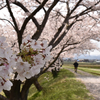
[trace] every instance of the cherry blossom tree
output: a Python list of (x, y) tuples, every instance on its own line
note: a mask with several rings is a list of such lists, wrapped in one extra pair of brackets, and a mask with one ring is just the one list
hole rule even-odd
[[(7, 43), (9, 43), (11, 48), (4, 42), (5, 38), (3, 37), (0, 38), (1, 47), (0, 52), (1, 56), (0, 61), (1, 65), (0, 72), (1, 91), (5, 93), (6, 97), (0, 96), (0, 100), (27, 100), (28, 92), (31, 85), (34, 84), (39, 91), (43, 90), (42, 89), (38, 82), (38, 77), (49, 69), (58, 59), (60, 55), (63, 56), (65, 52), (68, 57), (70, 55), (68, 54), (80, 53), (84, 53), (88, 51), (97, 48), (91, 43), (91, 39), (98, 40), (99, 42), (99, 26), (100, 28), (99, 20), (100, 0), (46, 0), (24, 0), (26, 1), (20, 0), (0, 0), (1, 5), (0, 6), (1, 11), (6, 9), (5, 16), (2, 17), (4, 18), (0, 18), (0, 21), (4, 22), (2, 26), (1, 24), (2, 36), (7, 36)], [(21, 85), (24, 80), (24, 83), (21, 90)], [(54, 57), (51, 59), (50, 53)], [(12, 49), (16, 50), (16, 52), (13, 52)], [(10, 13), (7, 17), (6, 13)], [(14, 38), (12, 42), (12, 37)]]

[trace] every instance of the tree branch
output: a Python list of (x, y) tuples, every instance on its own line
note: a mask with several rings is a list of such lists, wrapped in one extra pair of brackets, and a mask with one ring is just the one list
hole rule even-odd
[(67, 8), (67, 14), (71, 13), (70, 12), (69, 4), (69, 0), (66, 2)]
[(79, 5), (83, 0), (79, 0), (73, 9), (71, 10), (70, 15), (74, 12)]
[(27, 17), (23, 23), (22, 27), (21, 28), (21, 33), (22, 35), (25, 29), (27, 24), (32, 17), (40, 10), (41, 10), (48, 0), (44, 0), (40, 6), (38, 6), (38, 8), (34, 11)]
[(21, 81), (19, 80), (14, 80), (13, 82), (13, 86), (11, 87), (10, 94), (10, 100), (19, 100), (20, 96), (20, 91)]
[(37, 40), (40, 36), (47, 22), (49, 15), (51, 11), (55, 6), (58, 2), (60, 0), (54, 0), (54, 1), (51, 6), (50, 6), (48, 10), (45, 14), (44, 20), (42, 22), (40, 30), (39, 28), (38, 30), (32, 37), (32, 39), (36, 39)]
[(62, 52), (64, 48), (64, 44), (60, 51), (57, 55), (55, 59), (49, 64), (50, 65), (38, 74), (40, 75), (46, 72), (49, 68), (50, 67), (54, 64)]
[(15, 29), (17, 33), (19, 30), (14, 16), (12, 11), (10, 7), (10, 5), (8, 0), (6, 0), (8, 10), (12, 19), (15, 26)]
[[(49, 45), (52, 45), (52, 48), (53, 48), (60, 43), (60, 41), (63, 39), (64, 36), (66, 35), (66, 32), (64, 31), (63, 34), (58, 39), (57, 38), (61, 32), (61, 31), (59, 31), (54, 35), (54, 38), (50, 41)], [(69, 30), (72, 27), (73, 24), (76, 23), (77, 21), (80, 21), (80, 20), (77, 20), (81, 16), (88, 13), (88, 10), (89, 10), (94, 7), (94, 5), (97, 5), (100, 1), (94, 4), (93, 6), (90, 7), (83, 11), (81, 13), (74, 16), (73, 18), (75, 17), (76, 21), (71, 23), (70, 25), (67, 26), (67, 30)], [(70, 14), (67, 14), (67, 17), (70, 19), (71, 19), (72, 17), (70, 17), (70, 15), (78, 6), (82, 0), (79, 0), (79, 1), (71, 12)], [(61, 26), (63, 30), (63, 27), (62, 27), (63, 25)], [(87, 12), (86, 11), (87, 11)], [(69, 16), (68, 16), (69, 15)], [(57, 39), (57, 40), (56, 39)], [(56, 40), (56, 41), (55, 40)], [(55, 41), (55, 42), (54, 41)]]
[(66, 50), (61, 51), (63, 52), (68, 51), (76, 48), (77, 47), (72, 47)]
[(27, 99), (28, 92), (30, 87), (33, 83), (34, 77), (31, 78), (26, 80), (22, 88), (21, 93), (21, 97), (22, 99), (26, 97)]
[[(43, 7), (44, 12), (46, 13), (46, 9)], [(40, 5), (41, 3), (41, 2), (37, 0), (36, 0)]]
[(4, 20), (11, 24), (12, 27), (16, 30), (15, 26), (9, 21), (10, 20), (0, 18), (0, 20)]
[[(88, 8), (84, 10), (80, 13), (70, 17), (70, 19), (75, 18), (77, 18), (90, 12), (92, 12), (91, 8), (92, 10), (92, 8), (100, 3), (100, 1), (98, 1), (98, 2), (93, 5), (94, 6), (86, 7)], [(94, 11), (94, 10), (93, 9), (93, 11)]]
[(69, 16), (71, 15), (67, 14), (65, 20), (64, 20), (62, 25), (57, 29), (59, 30), (55, 33), (54, 38), (51, 38), (53, 39), (49, 42), (49, 46), (52, 45), (53, 45), (54, 41), (57, 39), (64, 27), (65, 27), (66, 23), (68, 24)]
[[(18, 1), (16, 1), (12, 3), (18, 6), (24, 10), (26, 14), (28, 12), (30, 11), (23, 5), (23, 4)], [(40, 26), (35, 17), (32, 17), (32, 20), (35, 24), (38, 29)]]
[(49, 65), (49, 66), (39, 73), (39, 75), (40, 75), (46, 72), (49, 68), (50, 67), (55, 63), (58, 58), (65, 48), (65, 46), (67, 43), (71, 37), (68, 39), (68, 41), (67, 40), (65, 44), (64, 44), (59, 52), (56, 57)]

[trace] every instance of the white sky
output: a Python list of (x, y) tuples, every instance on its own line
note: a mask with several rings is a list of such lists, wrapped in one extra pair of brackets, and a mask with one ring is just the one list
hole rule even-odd
[[(100, 55), (100, 50), (95, 50), (92, 52), (90, 52), (90, 55), (96, 56)], [(96, 43), (99, 48), (100, 46), (100, 42), (92, 40), (92, 42)]]
[(96, 50), (92, 51), (94, 52), (90, 52), (90, 55), (95, 56), (99, 56), (100, 55), (100, 51)]

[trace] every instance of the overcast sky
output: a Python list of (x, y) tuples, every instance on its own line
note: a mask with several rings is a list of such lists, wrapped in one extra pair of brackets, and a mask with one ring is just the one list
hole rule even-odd
[[(100, 55), (100, 50), (95, 50), (92, 52), (90, 52), (90, 55), (96, 56)], [(99, 48), (100, 48), (100, 42), (94, 41), (92, 42), (96, 43)]]

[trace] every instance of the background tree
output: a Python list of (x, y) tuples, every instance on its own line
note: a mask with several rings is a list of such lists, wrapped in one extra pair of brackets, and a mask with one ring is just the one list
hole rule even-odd
[[(10, 43), (11, 43), (13, 48), (18, 52), (18, 47), (19, 49), (19, 53), (21, 50), (20, 46), (22, 43), (22, 41), (24, 37), (28, 34), (30, 34), (33, 40), (34, 39), (39, 40), (48, 39), (48, 46), (52, 45), (51, 53), (54, 58), (49, 63), (45, 65), (39, 74), (25, 81), (21, 90), (20, 92), (21, 81), (15, 80), (13, 82), (13, 86), (12, 86), (10, 91), (4, 91), (5, 94), (8, 99), (5, 99), (7, 98), (1, 96), (0, 98), (3, 100), (27, 100), (27, 97), (30, 86), (34, 83), (34, 84), (39, 91), (43, 88), (39, 85), (38, 80), (37, 80), (39, 76), (45, 72), (55, 63), (59, 56), (65, 52), (69, 54), (73, 53), (71, 54), (77, 53), (77, 49), (81, 53), (83, 53), (89, 50), (94, 49), (97, 47), (93, 45), (92, 44), (90, 40), (91, 39), (99, 40), (99, 26), (100, 28), (99, 21), (99, 15), (100, 1), (98, 0), (91, 0), (93, 1), (87, 0), (37, 0), (33, 0), (35, 1), (27, 0), (26, 1), (20, 0), (1, 0), (1, 4), (0, 6), (1, 12), (3, 9), (7, 9), (7, 12), (3, 12), (5, 13), (9, 12), (9, 16), (3, 16), (3, 18), (0, 18), (4, 23), (4, 25), (0, 26), (4, 29), (1, 29), (3, 34), (1, 35), (5, 35), (8, 37), (8, 33), (11, 38), (13, 37), (15, 41), (13, 43), (9, 42), (12, 40), (8, 38), (9, 44)], [(3, 27), (8, 27), (6, 28)]]

